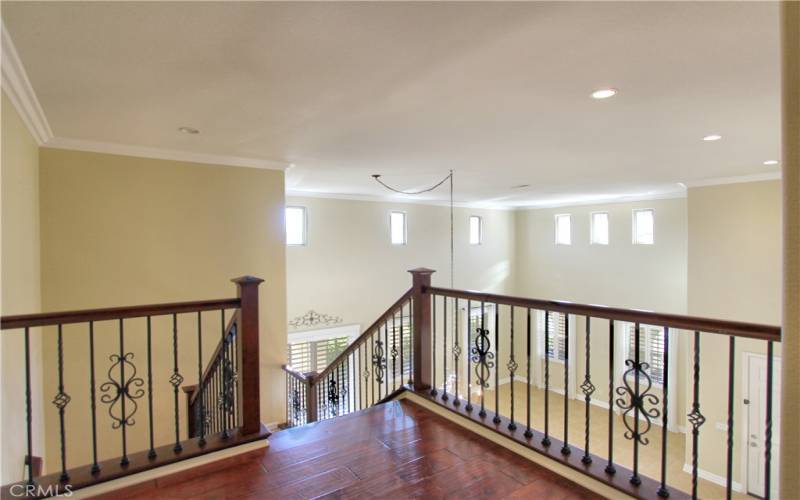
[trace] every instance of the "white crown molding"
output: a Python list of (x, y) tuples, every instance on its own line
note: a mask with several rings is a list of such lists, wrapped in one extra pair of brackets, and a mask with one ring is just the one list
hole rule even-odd
[(245, 167), (276, 170), (286, 170), (291, 164), (287, 162), (253, 158), (222, 155), (207, 154), (132, 145), (54, 137), (41, 146), (48, 148), (72, 150), (118, 155), (197, 163), (219, 165)]
[(781, 174), (780, 170), (775, 172), (767, 172), (763, 173), (728, 177), (722, 177), (712, 178), (695, 181), (689, 181), (685, 183), (688, 188), (740, 183), (755, 182), (781, 179)]
[[(311, 191), (304, 191), (292, 189), (286, 189), (286, 197), (312, 198), (354, 201), (395, 204), (410, 204), (449, 207), (449, 201), (433, 200), (421, 200), (390, 195), (386, 196), (351, 194), (328, 193)], [(477, 202), (470, 203), (462, 202), (455, 202), (453, 207), (460, 208), (482, 209), (493, 210), (514, 210), (516, 207), (494, 204), (489, 204)]]
[(11, 38), (4, 24), (0, 21), (0, 46), (2, 61), (0, 65), (2, 76), (2, 88), (17, 111), (33, 137), (40, 146), (52, 138), (53, 134), (46, 117), (33, 89)]

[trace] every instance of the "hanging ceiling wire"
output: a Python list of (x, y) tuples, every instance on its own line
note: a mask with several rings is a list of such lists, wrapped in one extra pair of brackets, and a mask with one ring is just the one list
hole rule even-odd
[(381, 174), (373, 174), (372, 176), (380, 185), (393, 192), (405, 195), (417, 195), (431, 192), (439, 187), (449, 180), (449, 184), (450, 198), (449, 202), (450, 214), (450, 287), (454, 289), (454, 201), (453, 194), (454, 190), (453, 175), (453, 170), (451, 169), (448, 175), (440, 181), (429, 188), (413, 191), (407, 191), (395, 188), (387, 184), (380, 179)]

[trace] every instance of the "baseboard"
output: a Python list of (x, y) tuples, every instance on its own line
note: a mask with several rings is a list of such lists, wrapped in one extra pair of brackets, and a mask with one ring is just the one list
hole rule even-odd
[(145, 482), (171, 475), (204, 465), (233, 457), (256, 450), (268, 447), (268, 442), (264, 439), (240, 445), (204, 455), (192, 458), (135, 474), (84, 488), (75, 490), (71, 498), (86, 499), (125, 488), (130, 488)]
[[(702, 469), (698, 468), (698, 477), (726, 488), (726, 478)], [(738, 492), (742, 492), (743, 490), (742, 484), (734, 481), (732, 483), (732, 490)], [(683, 466), (683, 472), (690, 474), (692, 473), (692, 466), (686, 462)]]

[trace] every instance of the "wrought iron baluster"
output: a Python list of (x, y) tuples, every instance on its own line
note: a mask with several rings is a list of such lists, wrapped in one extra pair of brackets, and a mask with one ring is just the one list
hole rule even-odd
[(481, 323), (482, 327), (478, 330), (474, 345), (471, 350), (472, 356), (472, 361), (475, 362), (476, 378), (481, 391), (481, 395), (480, 399), (481, 405), (479, 416), (484, 418), (487, 414), (485, 408), (485, 391), (490, 386), (489, 382), (491, 374), (491, 370), (495, 365), (493, 360), (495, 355), (491, 352), (491, 343), (489, 337), (489, 332), (485, 328), (485, 304), (482, 300), (481, 305)]
[(432, 338), (432, 346), (431, 361), (432, 365), (431, 378), (431, 387), (430, 394), (435, 397), (438, 393), (436, 387), (436, 331), (437, 327), (436, 318), (436, 295), (431, 294), (432, 308), (432, 326), (431, 330)]
[(409, 376), (408, 383), (409, 385), (413, 384), (413, 360), (414, 356), (413, 349), (414, 326), (413, 313), (413, 303), (415, 299), (409, 299), (409, 356), (408, 354), (409, 362)]
[(662, 410), (661, 463), (661, 481), (659, 489), (657, 493), (660, 497), (665, 498), (669, 496), (669, 492), (666, 481), (667, 467), (668, 427), (668, 402), (669, 380), (669, 328), (664, 326), (663, 351), (663, 365), (662, 398)]
[(57, 349), (58, 371), (58, 392), (52, 402), (58, 409), (59, 415), (60, 445), (60, 454), (62, 469), (60, 476), (60, 481), (65, 482), (69, 481), (70, 477), (67, 471), (66, 462), (65, 416), (65, 409), (72, 398), (64, 391), (63, 368), (63, 338), (62, 325), (58, 323), (57, 330)]
[(735, 363), (735, 337), (731, 335), (729, 338), (729, 351), (728, 384), (728, 404), (727, 437), (726, 496), (727, 500), (732, 497), (732, 493), (733, 455), (734, 402), (734, 385)]
[[(397, 376), (396, 372), (397, 366), (396, 367), (398, 354), (396, 339), (397, 335), (396, 326), (396, 317), (397, 313), (395, 311), (392, 315), (392, 345), (391, 349), (392, 363), (392, 371), (393, 389), (397, 390)], [(402, 384), (402, 365), (401, 367), (401, 386)], [(402, 312), (402, 305), (401, 310)]]
[(169, 380), (174, 389), (174, 416), (175, 438), (175, 444), (173, 448), (175, 453), (179, 453), (183, 450), (180, 440), (179, 399), (179, 388), (184, 379), (179, 372), (178, 367), (178, 347), (177, 324), (177, 316), (173, 312), (172, 316), (173, 322), (173, 373)]
[(550, 346), (550, 312), (545, 310), (545, 330), (544, 351), (545, 355), (544, 364), (544, 377), (545, 381), (544, 402), (544, 436), (541, 442), (543, 446), (549, 447), (551, 443), (549, 436), (549, 360), (551, 355)]
[[(389, 375), (388, 368), (389, 362), (387, 352), (384, 356), (384, 397), (388, 396), (390, 391), (390, 387), (388, 373)], [(388, 329), (389, 331), (388, 323), (388, 319), (384, 323), (384, 349), (389, 352)]]
[(524, 435), (528, 440), (534, 436), (531, 427), (531, 309), (527, 307), (526, 322), (526, 339), (527, 379), (526, 389), (527, 393), (526, 400), (526, 430)]
[(152, 363), (152, 349), (151, 326), (151, 316), (146, 316), (147, 352), (148, 391), (148, 409), (149, 431), (149, 445), (148, 458), (152, 460), (157, 456), (154, 446), (154, 434), (153, 411), (153, 386)]
[[(205, 427), (204, 416), (205, 412), (204, 401), (205, 398), (202, 389), (203, 372), (202, 339), (202, 323), (201, 312), (197, 311), (197, 320), (198, 360), (198, 396), (200, 408), (197, 420), (199, 428), (200, 436), (197, 444), (201, 447), (206, 445), (205, 432), (206, 432)], [(187, 419), (192, 417), (187, 415)]]
[(591, 334), (591, 317), (587, 316), (585, 319), (585, 377), (583, 382), (580, 386), (584, 395), (585, 407), (585, 424), (584, 432), (585, 436), (584, 449), (584, 454), (581, 460), (583, 464), (590, 464), (592, 460), (589, 449), (590, 447), (590, 413), (591, 397), (596, 388), (591, 381), (591, 350), (591, 342), (590, 338)]
[(772, 437), (773, 385), (773, 361), (774, 348), (772, 340), (767, 342), (767, 375), (766, 412), (765, 439), (764, 496), (765, 500), (771, 499), (771, 469)]
[(699, 428), (705, 423), (705, 418), (700, 411), (699, 394), (700, 368), (700, 335), (698, 331), (694, 332), (694, 353), (693, 376), (693, 397), (692, 410), (687, 417), (692, 426), (692, 497), (697, 499), (698, 477)]
[[(517, 427), (514, 420), (515, 400), (514, 386), (515, 380), (515, 373), (518, 367), (518, 365), (515, 359), (514, 342), (514, 306), (509, 306), (510, 316), (510, 357), (506, 367), (509, 370), (510, 386), (510, 421), (507, 428), (511, 431), (515, 431)], [(496, 391), (499, 393), (499, 386)], [(499, 415), (499, 407), (497, 411)]]
[(453, 406), (458, 407), (461, 403), (459, 397), (460, 386), (459, 385), (459, 360), (461, 353), (461, 349), (459, 339), (460, 335), (459, 324), (459, 319), (458, 298), (454, 296), (454, 303), (453, 307), (454, 315), (454, 339), (452, 351), (453, 359), (453, 364), (455, 372), (455, 381)]
[(467, 392), (467, 404), (464, 409), (469, 413), (474, 409), (471, 401), (471, 389), (472, 385), (471, 378), (471, 373), (472, 369), (471, 364), (471, 331), (472, 327), (471, 310), (471, 300), (467, 299), (466, 319), (467, 343), (467, 384), (466, 388)]
[(447, 344), (447, 296), (443, 296), (443, 347), (442, 352), (443, 374), (443, 386), (442, 401), (448, 401), (449, 397), (447, 391), (448, 380), (447, 367), (447, 359), (448, 355)]
[[(500, 389), (499, 384), (499, 366), (495, 366), (495, 371), (495, 415), (493, 418), (493, 423), (497, 424), (501, 423), (499, 403), (499, 393)], [(500, 305), (495, 302), (495, 330), (494, 334), (495, 348), (495, 358), (499, 364), (499, 311)]]
[(128, 422), (126, 412), (126, 405), (127, 385), (125, 382), (125, 364), (126, 354), (124, 348), (124, 338), (123, 319), (119, 319), (119, 356), (120, 384), (122, 384), (122, 395), (118, 394), (121, 404), (121, 414), (120, 425), (122, 440), (122, 455), (120, 465), (124, 467), (130, 464), (127, 454), (127, 437), (126, 432)]
[[(404, 359), (404, 339), (403, 316), (404, 306), (401, 306), (400, 311), (400, 341), (399, 346), (400, 368), (400, 385), (403, 385), (405, 383), (404, 372), (405, 367), (403, 359)], [(393, 319), (394, 322), (394, 316)]]
[(570, 315), (568, 313), (564, 313), (565, 328), (564, 343), (565, 341), (564, 360), (564, 415), (563, 430), (564, 434), (563, 445), (561, 449), (561, 454), (568, 455), (572, 452), (568, 442), (569, 393), (569, 319)]
[(605, 468), (605, 472), (612, 475), (616, 473), (616, 469), (613, 462), (614, 426), (614, 395), (615, 391), (614, 384), (614, 361), (615, 363), (614, 354), (615, 347), (614, 332), (614, 319), (609, 319), (609, 365), (608, 420), (608, 462)]
[(97, 458), (97, 436), (96, 413), (96, 389), (95, 366), (94, 337), (94, 321), (89, 322), (90, 380), (90, 400), (91, 414), (92, 436), (92, 465), (90, 471), (93, 475), (98, 473), (100, 469)]
[(28, 467), (27, 471), (28, 475), (27, 480), (27, 484), (34, 485), (32, 459), (33, 455), (32, 450), (32, 409), (31, 386), (30, 363), (30, 334), (29, 327), (25, 327), (24, 332), (25, 366), (25, 394), (26, 416), (26, 432)]

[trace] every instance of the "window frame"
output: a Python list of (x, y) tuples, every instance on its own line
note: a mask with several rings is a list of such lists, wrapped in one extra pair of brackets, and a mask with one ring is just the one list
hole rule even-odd
[[(637, 245), (641, 245), (648, 246), (655, 245), (655, 208), (641, 208), (637, 209), (632, 209), (632, 244)], [(637, 219), (637, 214), (645, 212), (651, 212), (652, 216), (652, 241), (649, 243), (638, 242)]]
[[(287, 205), (285, 208), (284, 220), (285, 228), (285, 240), (287, 246), (297, 247), (308, 246), (308, 212), (307, 207), (299, 205)], [(286, 215), (290, 209), (297, 209), (302, 210), (303, 217), (302, 218), (302, 243), (289, 243), (288, 236), (288, 223)]]
[[(609, 246), (610, 244), (610, 215), (608, 211), (597, 211), (595, 212), (590, 212), (590, 245)], [(596, 241), (595, 238), (595, 215), (606, 215), (606, 226), (605, 243)]]
[[(560, 213), (558, 214), (554, 214), (554, 225), (555, 241), (555, 245), (566, 246), (572, 246), (572, 237), (571, 239), (572, 232), (571, 217), (571, 213)], [(559, 219), (562, 217), (566, 217), (569, 223), (568, 240), (570, 240), (566, 243), (559, 241)]]
[[(389, 228), (390, 244), (393, 246), (403, 246), (408, 244), (408, 229), (407, 212), (399, 210), (390, 210), (389, 215)], [(393, 241), (393, 237), (392, 218), (393, 214), (402, 214), (403, 226), (403, 241), (400, 243), (396, 243)]]
[[(478, 246), (483, 244), (483, 221), (481, 216), (475, 215), (470, 215), (468, 220), (469, 236), (469, 244), (473, 246)], [(473, 243), (472, 238), (472, 222), (473, 218), (478, 220), (478, 241)]]

